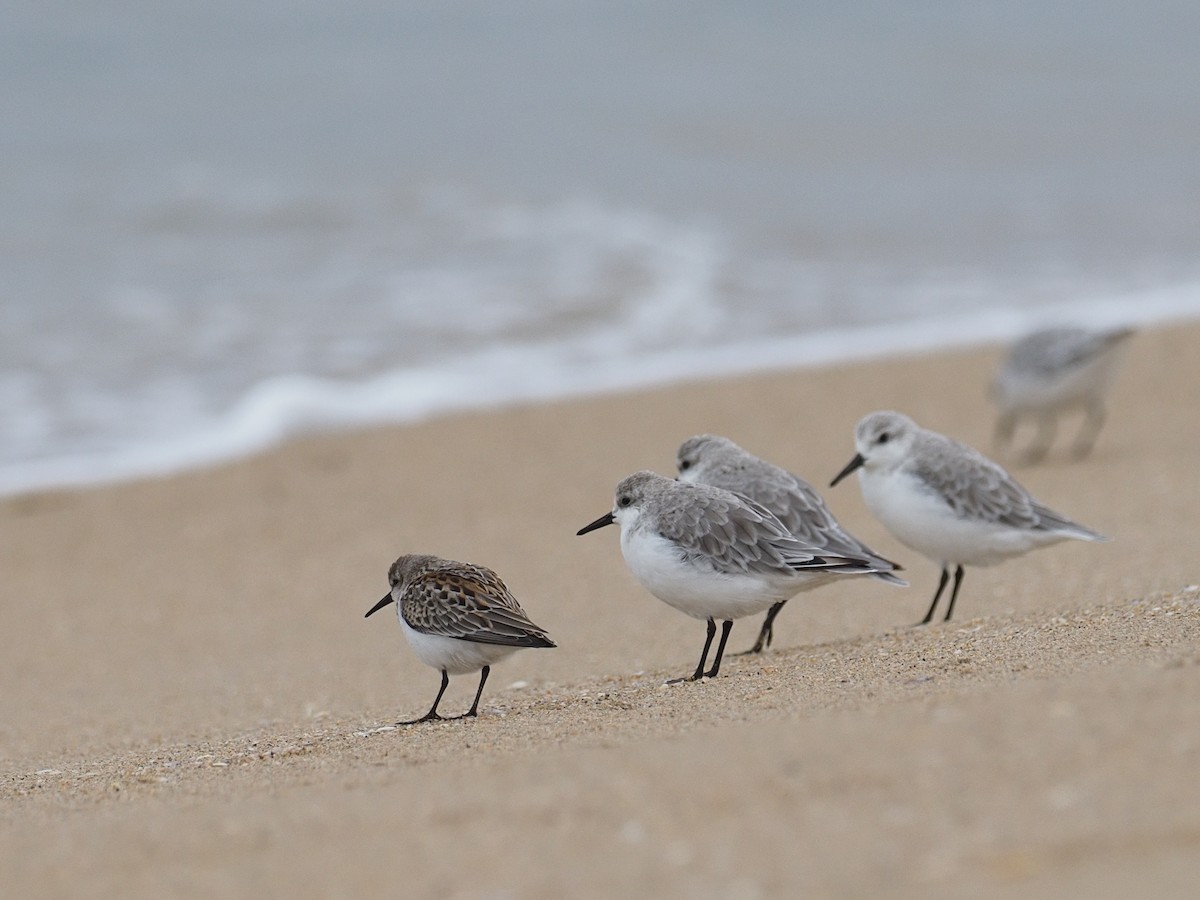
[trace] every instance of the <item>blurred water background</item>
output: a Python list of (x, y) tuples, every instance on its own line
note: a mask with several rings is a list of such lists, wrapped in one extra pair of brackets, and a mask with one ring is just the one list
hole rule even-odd
[(903, 3), (521, 0), (222, 0), (201, 4), (171, 0), (16, 0), (0, 12), (0, 492), (169, 471), (267, 447), (295, 433), (732, 372), (1007, 338), (1041, 322), (1154, 322), (1200, 315), (1200, 6), (1193, 2)]

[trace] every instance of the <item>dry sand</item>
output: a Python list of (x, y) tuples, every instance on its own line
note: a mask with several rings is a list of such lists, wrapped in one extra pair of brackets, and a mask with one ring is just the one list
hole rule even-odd
[[(852, 424), (871, 409), (892, 407), (985, 449), (993, 420), (982, 394), (998, 349), (768, 375), (440, 420), (423, 425), (303, 440), (261, 457), (171, 479), (0, 500), (0, 674), (0, 875), (6, 896), (323, 896), (537, 897), (580, 896), (1194, 896), (1200, 880), (1200, 606), (1196, 512), (1200, 505), (1200, 326), (1144, 332), (1134, 340), (1094, 456), (1079, 464), (1058, 456), (1017, 476), (1046, 503), (1114, 537), (1112, 544), (1066, 543), (992, 569), (969, 569), (954, 623), (913, 630), (936, 585), (937, 567), (900, 547), (868, 516), (854, 482), (824, 493), (848, 528), (907, 566), (910, 589), (852, 580), (802, 597), (780, 615), (772, 653), (729, 659), (717, 680), (667, 687), (661, 681), (694, 668), (704, 628), (648, 596), (624, 570), (614, 529), (576, 539), (573, 531), (609, 508), (614, 483), (639, 467), (671, 472), (675, 445), (693, 432), (717, 431), (823, 485), (850, 457)], [(560, 649), (522, 652), (494, 669), (478, 720), (393, 729), (387, 724), (426, 710), (439, 676), (415, 660), (391, 615), (361, 618), (385, 590), (387, 565), (401, 552), (430, 552), (492, 565)], [(465, 709), (476, 679), (454, 679), (443, 710)], [(731, 650), (751, 643), (758, 618), (735, 626)]]

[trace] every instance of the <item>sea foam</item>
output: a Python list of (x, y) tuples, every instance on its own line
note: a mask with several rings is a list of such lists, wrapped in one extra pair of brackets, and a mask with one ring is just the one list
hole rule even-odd
[(1147, 326), (1200, 317), (1200, 285), (1184, 285), (1128, 295), (1115, 295), (1028, 309), (986, 309), (958, 314), (680, 348), (645, 350), (624, 344), (609, 330), (554, 341), (499, 345), (357, 380), (341, 380), (300, 374), (267, 378), (252, 387), (225, 413), (163, 440), (136, 442), (95, 453), (72, 454), (0, 466), (0, 493), (10, 494), (46, 488), (78, 486), (170, 474), (261, 452), (297, 436), (388, 423), (411, 423), (456, 412), (493, 409), (700, 380), (717, 379), (762, 372), (840, 364), (1011, 340), (1036, 326), (1079, 322), (1096, 328), (1123, 325)]

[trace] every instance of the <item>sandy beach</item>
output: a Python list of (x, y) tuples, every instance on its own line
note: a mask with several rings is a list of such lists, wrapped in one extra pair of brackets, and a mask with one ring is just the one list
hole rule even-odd
[[(692, 384), (296, 441), (272, 453), (173, 478), (1, 499), (0, 869), (8, 896), (589, 897), (624, 896), (1193, 896), (1200, 876), (1200, 578), (1196, 523), (1200, 500), (1200, 325), (1142, 331), (1132, 342), (1094, 455), (1072, 463), (1060, 445), (1045, 464), (1014, 472), (1046, 504), (1112, 537), (1111, 544), (1065, 543), (991, 569), (969, 569), (953, 622), (916, 630), (937, 582), (938, 567), (898, 545), (868, 514), (854, 481), (823, 489), (852, 454), (853, 423), (870, 410), (890, 407), (987, 451), (994, 417), (983, 395), (1000, 347)], [(907, 590), (855, 579), (805, 595), (780, 614), (769, 654), (729, 658), (716, 680), (665, 687), (662, 682), (694, 668), (705, 628), (644, 593), (625, 569), (613, 528), (577, 538), (574, 531), (610, 508), (615, 482), (642, 467), (673, 475), (674, 449), (685, 436), (717, 431), (817, 484), (846, 527), (906, 567)], [(560, 647), (519, 653), (493, 670), (478, 720), (391, 727), (428, 709), (439, 679), (408, 650), (393, 615), (362, 616), (386, 590), (387, 565), (407, 551), (432, 553), (492, 566)], [(443, 711), (466, 709), (477, 679), (453, 679)], [(751, 644), (758, 617), (736, 623), (729, 649)]]

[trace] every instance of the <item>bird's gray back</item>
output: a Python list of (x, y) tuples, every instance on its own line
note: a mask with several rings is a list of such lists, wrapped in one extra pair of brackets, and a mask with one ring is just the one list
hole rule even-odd
[(1084, 364), (1102, 354), (1116, 343), (1132, 334), (1131, 329), (1121, 329), (1104, 332), (1094, 332), (1079, 328), (1054, 328), (1034, 333), (1018, 342), (1013, 348), (1002, 370), (1015, 376), (1035, 376), (1043, 378), (1057, 377)]
[(926, 488), (939, 496), (961, 518), (1004, 525), (1024, 530), (1071, 533), (1098, 539), (1100, 535), (1041, 504), (1003, 468), (973, 448), (938, 433), (922, 430), (915, 441), (908, 468)]
[(894, 566), (845, 530), (834, 516), (819, 493), (805, 480), (789, 471), (746, 452), (743, 459), (709, 467), (700, 473), (704, 483), (735, 492), (761, 505), (775, 515), (792, 535), (805, 543), (828, 552), (868, 558), (878, 565)]
[(724, 574), (754, 574), (775, 577), (790, 575), (801, 571), (826, 570), (869, 572), (875, 570), (869, 560), (852, 554), (845, 554), (807, 542), (792, 534), (770, 510), (750, 499), (724, 489), (704, 484), (686, 484), (671, 482), (673, 489), (660, 495), (652, 507), (643, 511), (644, 527), (649, 527), (677, 546), (685, 558), (706, 563)]

